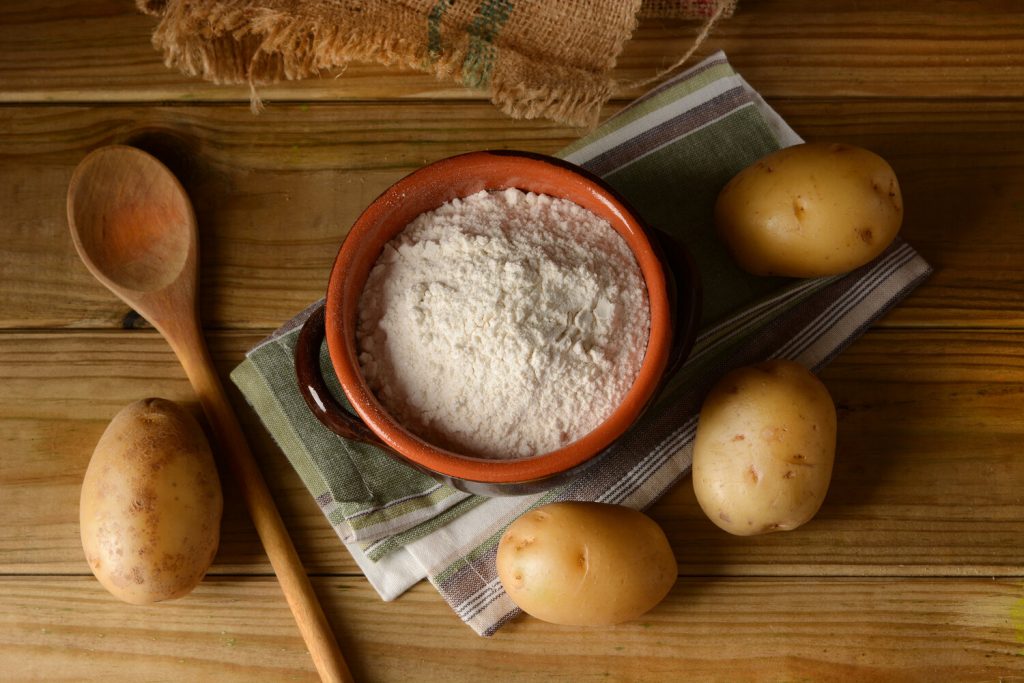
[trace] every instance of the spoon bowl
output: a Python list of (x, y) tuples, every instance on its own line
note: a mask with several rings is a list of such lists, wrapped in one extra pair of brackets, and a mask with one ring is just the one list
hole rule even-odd
[(349, 681), (353, 680), (281, 518), (214, 367), (204, 339), (198, 313), (198, 256), (196, 220), (188, 196), (176, 177), (158, 160), (138, 149), (125, 146), (112, 146), (95, 150), (84, 159), (74, 173), (68, 190), (68, 221), (74, 245), (89, 271), (127, 304), (140, 313), (163, 335), (180, 361), (205, 412), (222, 455), (229, 466), (319, 674), (324, 681)]
[(185, 191), (175, 176), (155, 158), (135, 148), (124, 146), (110, 146), (96, 150), (79, 164), (71, 181), (68, 200), (69, 216), (76, 248), (89, 269), (108, 286), (135, 292), (155, 292), (166, 288), (186, 272), (191, 257), (195, 256), (197, 236), (195, 216)]

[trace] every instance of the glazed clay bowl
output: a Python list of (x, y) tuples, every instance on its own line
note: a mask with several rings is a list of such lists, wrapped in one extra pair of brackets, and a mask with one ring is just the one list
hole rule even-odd
[[(438, 161), (408, 175), (380, 195), (356, 220), (338, 253), (330, 275), (325, 303), (304, 325), (295, 357), (299, 386), (311, 410), (327, 426), (340, 435), (379, 447), (396, 459), (462, 490), (483, 495), (517, 495), (544, 490), (569, 480), (601, 462), (610, 453), (610, 446), (632, 426), (657, 395), (664, 378), (681, 364), (692, 343), (698, 318), (699, 288), (695, 272), (684, 249), (656, 235), (615, 191), (594, 175), (559, 159), (522, 152), (495, 151), (470, 153)], [(419, 215), (452, 200), (482, 191), (512, 188), (571, 200), (608, 221), (627, 243), (637, 261), (647, 288), (651, 325), (647, 348), (636, 380), (618, 407), (597, 428), (558, 450), (525, 458), (498, 460), (465, 455), (432, 445), (403, 427), (377, 400), (360, 372), (356, 342), (359, 299), (370, 272), (385, 244)], [(319, 351), (325, 334), (331, 363), (355, 415), (345, 410), (331, 398), (319, 371)]]

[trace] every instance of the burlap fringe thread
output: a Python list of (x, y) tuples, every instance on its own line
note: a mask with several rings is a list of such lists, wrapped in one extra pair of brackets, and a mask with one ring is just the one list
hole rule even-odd
[[(151, 41), (165, 56), (165, 65), (219, 84), (249, 84), (252, 112), (261, 111), (263, 104), (256, 87), (285, 80), (296, 80), (320, 75), (324, 70), (343, 68), (351, 61), (367, 61), (431, 71), (440, 79), (464, 80), (461, 71), (467, 54), (466, 45), (446, 43), (442, 54), (431, 54), (425, 41), (421, 45), (397, 36), (383, 24), (371, 32), (323, 22), (320, 17), (299, 17), (264, 7), (254, 7), (252, 0), (222, 0), (206, 4), (201, 13), (187, 3), (170, 0), (136, 0), (139, 9), (161, 19)], [(607, 74), (557, 64), (546, 65), (542, 73), (515, 51), (504, 49), (501, 54), (504, 68), (496, 71), (489, 82), (491, 100), (502, 112), (514, 118), (545, 118), (569, 125), (590, 127), (596, 124), (602, 106), (617, 92), (658, 82), (679, 68), (697, 51), (719, 19), (733, 14), (737, 0), (692, 0), (688, 11), (707, 12), (707, 18), (690, 48), (678, 61), (650, 78), (623, 84), (615, 84)], [(534, 82), (528, 85), (521, 79), (507, 76), (528, 70)], [(626, 37), (635, 30), (635, 17)], [(617, 55), (609, 56), (612, 67)]]

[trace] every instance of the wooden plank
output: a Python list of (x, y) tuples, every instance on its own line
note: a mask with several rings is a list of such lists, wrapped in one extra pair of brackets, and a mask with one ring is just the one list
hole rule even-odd
[[(815, 5), (812, 11), (800, 0), (741, 2), (737, 15), (721, 23), (695, 59), (719, 49), (726, 50), (735, 66), (768, 97), (864, 96), (869, 97), (1019, 97), (1024, 79), (1024, 12), (1013, 0), (974, 1), (968, 14), (959, 3), (916, 0), (895, 4), (881, 0), (833, 0)], [(82, 102), (249, 101), (248, 86), (210, 84), (163, 67), (162, 57), (149, 43), (156, 20), (136, 13), (131, 3), (115, 0), (50, 0), (46, 2), (8, 2), (0, 6), (0, 102)], [(343, 73), (329, 72), (316, 79), (262, 87), (261, 94), (269, 102), (308, 100), (422, 98), (485, 99), (485, 94), (409, 70), (353, 62)], [(695, 22), (652, 20), (643, 22), (619, 59), (615, 79), (625, 84), (651, 76), (686, 52), (698, 28)], [(624, 87), (619, 95), (630, 99), (639, 93), (637, 88)]]
[[(331, 263), (348, 226), (368, 203), (392, 182), (425, 163), (457, 153), (495, 146), (553, 153), (573, 139), (575, 130), (535, 122), (511, 125), (486, 104), (386, 103), (283, 105), (255, 118), (242, 107), (0, 107), (0, 233), (5, 241), (0, 260), (0, 328), (117, 327), (139, 323), (125, 307), (90, 277), (75, 255), (67, 233), (64, 198), (72, 169), (91, 148), (114, 142), (132, 142), (156, 152), (179, 174), (194, 199), (202, 235), (204, 321), (212, 328), (273, 328), (323, 294)], [(1020, 327), (1024, 322), (1024, 233), (1019, 229), (1024, 198), (1024, 108), (1008, 102), (973, 102), (784, 100), (774, 104), (809, 139), (841, 139), (872, 148), (891, 160), (901, 179), (907, 208), (904, 234), (938, 270), (933, 277), (887, 320), (885, 324), (979, 327)]]
[[(1024, 433), (1019, 410), (1024, 390), (1024, 332), (887, 330), (870, 332), (839, 357), (824, 373), (840, 412), (839, 450), (831, 490), (817, 519), (797, 532), (753, 538), (735, 538), (715, 528), (698, 509), (688, 477), (651, 511), (668, 533), (684, 575), (1013, 576), (1024, 566), (1024, 501), (1024, 469), (1020, 465), (1020, 443)], [(88, 571), (81, 555), (77, 524), (80, 483), (93, 448), (110, 417), (125, 404), (152, 394), (189, 402), (191, 391), (166, 346), (153, 332), (3, 333), (0, 341), (0, 495), (0, 574), (83, 574)], [(239, 395), (235, 399), (272, 490), (308, 571), (315, 573), (352, 573), (358, 570), (284, 458)], [(234, 491), (228, 487), (222, 546), (213, 570), (214, 574), (266, 574), (270, 571)], [(261, 336), (252, 333), (212, 334), (214, 354), (224, 375)]]
[[(662, 604), (636, 622), (605, 628), (559, 627), (521, 616), (489, 639), (479, 638), (462, 624), (429, 586), (419, 586), (394, 603), (382, 603), (360, 578), (322, 578), (313, 580), (357, 681), (475, 681), (493, 679), (510, 682), (607, 680), (626, 681), (700, 680), (705, 681), (887, 681), (1018, 680), (1021, 669), (1021, 588), (1018, 580), (681, 580)], [(145, 608), (115, 601), (89, 578), (0, 578), (0, 656), (6, 681), (213, 680), (224, 681), (283, 680), (312, 681), (316, 678), (276, 585), (270, 579), (208, 580), (184, 599)]]
[[(918, 1), (894, 3), (881, 0), (830, 0), (809, 4), (801, 0), (740, 0), (736, 16), (719, 24), (699, 54), (724, 50), (737, 71), (768, 98), (838, 97), (907, 98), (1021, 97), (1020, 81), (1024, 73), (1024, 13), (1020, 4), (1009, 0), (988, 0), (971, 4), (968, 12), (961, 3)], [(646, 76), (654, 67), (675, 62), (674, 55), (684, 54), (691, 42), (692, 30), (681, 32), (678, 24), (645, 23), (620, 57), (618, 73), (624, 81)]]
[(191, 194), (201, 226), (203, 317), (210, 326), (274, 327), (323, 294), (330, 264), (348, 227), (363, 208), (388, 185), (420, 165), (451, 154), (493, 146), (496, 139), (505, 147), (554, 151), (572, 139), (569, 129), (529, 123), (509, 135), (506, 121), (487, 105), (452, 108), (445, 104), (399, 105), (359, 104), (333, 108), (297, 106), (256, 118), (240, 107), (0, 109), (0, 230), (6, 245), (0, 256), (0, 286), (7, 294), (0, 307), (14, 306), (1, 316), (0, 327), (120, 326), (129, 310), (90, 278), (75, 254), (67, 232), (65, 198), (70, 175), (87, 150), (103, 144), (127, 141), (157, 152), (178, 173)]

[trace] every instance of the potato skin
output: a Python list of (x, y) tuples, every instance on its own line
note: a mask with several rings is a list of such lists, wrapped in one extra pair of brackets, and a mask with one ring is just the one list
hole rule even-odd
[(114, 596), (128, 603), (145, 604), (184, 596), (197, 586), (212, 562), (218, 546), (223, 503), (219, 479), (207, 439), (196, 420), (175, 402), (151, 397), (126, 406), (112, 420), (98, 442), (86, 472), (80, 497), (80, 534), (87, 562), (96, 578)]
[(828, 489), (833, 465), (836, 439), (836, 414), (833, 401), (824, 385), (808, 370), (791, 361), (769, 361), (730, 372), (716, 384), (703, 404), (696, 434), (692, 470), (693, 485), (698, 502), (709, 519), (725, 531), (742, 536), (794, 529), (809, 521), (819, 510)]
[(637, 618), (658, 604), (667, 594), (676, 581), (678, 566), (664, 532), (655, 522), (642, 513), (622, 506), (587, 502), (565, 502), (546, 505), (525, 514), (510, 526), (499, 543), (496, 564), (501, 581), (512, 600), (526, 612), (542, 620), (558, 624), (583, 626), (615, 624)]
[(736, 175), (721, 191), (715, 205), (715, 221), (719, 235), (738, 264), (745, 270), (756, 275), (776, 275), (796, 277), (814, 277), (848, 272), (874, 259), (893, 241), (901, 226), (903, 215), (903, 202), (895, 172), (884, 159), (870, 151), (850, 145), (835, 143), (808, 143), (786, 148), (759, 160)]

